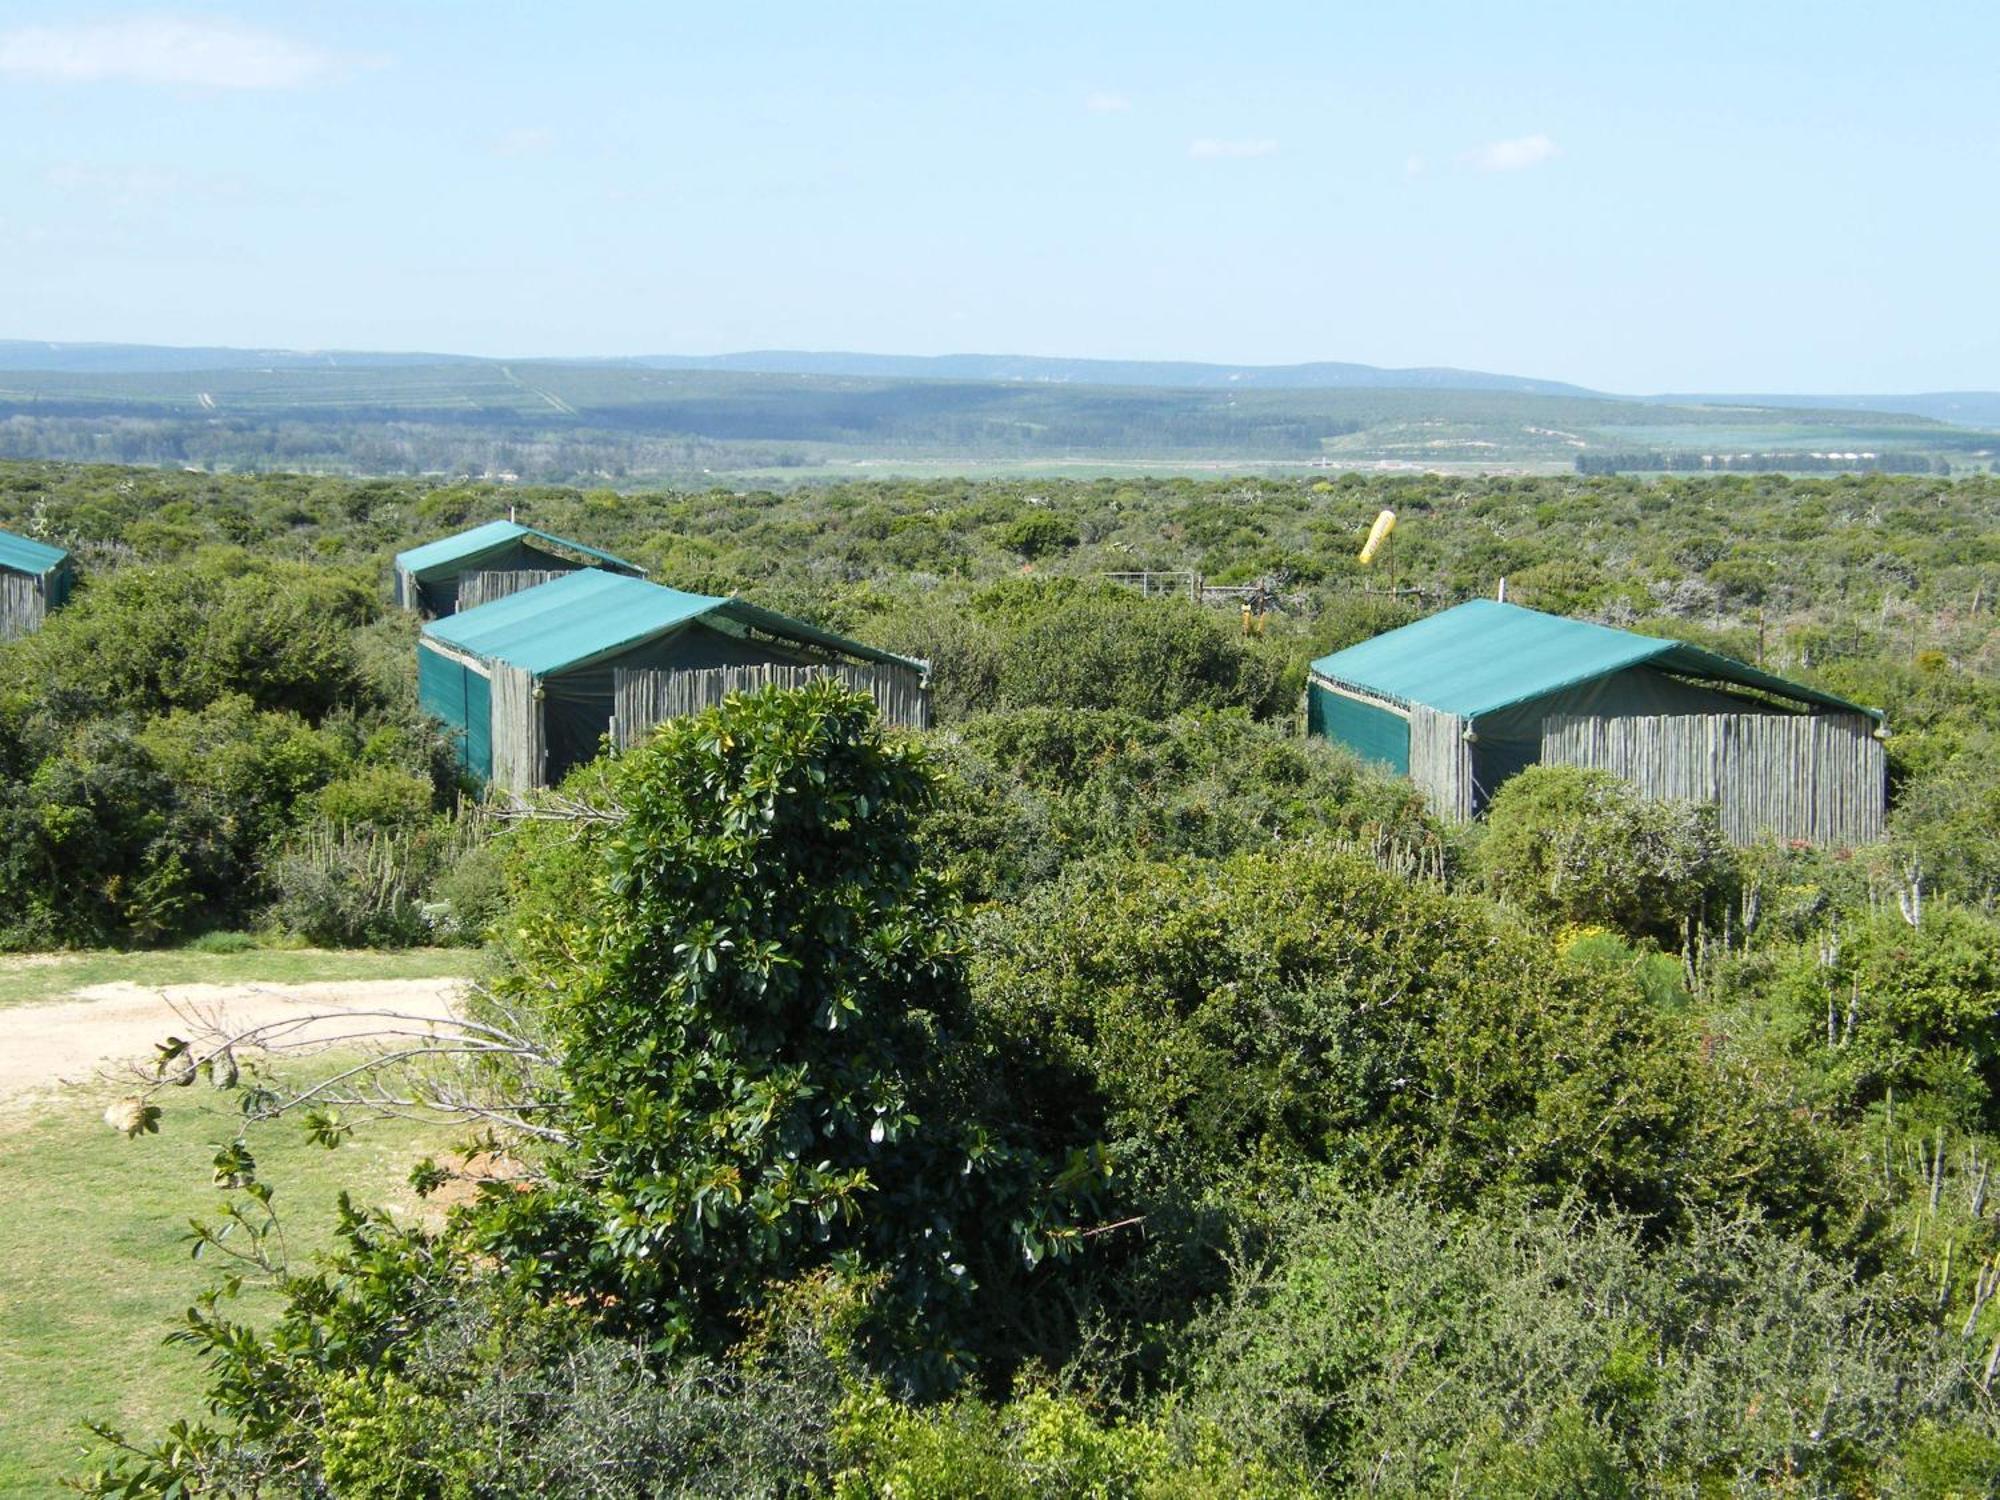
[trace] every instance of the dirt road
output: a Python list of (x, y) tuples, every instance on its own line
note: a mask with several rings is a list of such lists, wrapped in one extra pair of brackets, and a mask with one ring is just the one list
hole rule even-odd
[[(189, 1035), (191, 1016), (237, 1029), (306, 1015), (381, 1009), (428, 1018), (446, 1018), (463, 980), (433, 979), (333, 981), (304, 983), (188, 984), (148, 987), (126, 982), (90, 986), (61, 1001), (16, 1006), (0, 1011), (0, 1102), (12, 1101), (56, 1086), (116, 1073), (122, 1066), (151, 1059), (155, 1045), (170, 1034)], [(301, 1040), (335, 1035), (351, 1025), (336, 1019), (295, 1034)]]

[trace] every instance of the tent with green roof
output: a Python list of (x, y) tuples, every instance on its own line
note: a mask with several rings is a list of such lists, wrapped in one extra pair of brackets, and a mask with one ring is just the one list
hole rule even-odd
[(67, 550), (0, 529), (0, 640), (15, 638), (39, 629), (49, 611), (60, 606), (67, 599), (75, 575)]
[(425, 625), (418, 647), (419, 702), (460, 736), (462, 763), (475, 775), (518, 790), (551, 783), (596, 754), (606, 733), (627, 742), (657, 719), (637, 722), (647, 703), (714, 701), (722, 691), (785, 675), (839, 670), (853, 683), (876, 685), (878, 703), (906, 705), (903, 722), (922, 723), (928, 712), (928, 665), (863, 644), (734, 598), (687, 593), (607, 570), (583, 569)]
[(443, 617), (551, 580), (557, 575), (591, 566), (640, 577), (645, 570), (614, 554), (510, 520), (496, 520), (399, 553), (395, 559), (395, 602), (428, 618)]
[(1314, 661), (1307, 690), (1307, 728), (1418, 780), (1447, 815), (1469, 817), (1510, 777), (1531, 764), (1553, 760), (1615, 769), (1651, 794), (1717, 802), (1732, 834), (1854, 841), (1879, 831), (1884, 799), (1878, 712), (1697, 646), (1485, 600), (1464, 604)]

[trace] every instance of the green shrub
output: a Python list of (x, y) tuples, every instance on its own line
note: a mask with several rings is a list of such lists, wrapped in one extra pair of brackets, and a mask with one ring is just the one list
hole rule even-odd
[(1442, 875), (1449, 863), (1449, 847), (1409, 782), (1368, 771), (1347, 753), (1322, 741), (1301, 739), (1237, 710), (1182, 713), (1159, 722), (1123, 711), (1033, 708), (980, 715), (940, 746), (940, 763), (947, 772), (939, 804), (925, 823), (931, 855), (955, 871), (969, 899), (1013, 899), (1075, 861), (1102, 854), (1218, 856), (1301, 840), (1381, 850), (1386, 857)]
[(305, 565), (255, 562), (229, 552), (197, 563), (120, 569), (98, 582), (0, 661), (7, 684), (56, 720), (112, 711), (156, 714), (175, 708), (198, 709), (232, 694), (243, 694), (259, 709), (293, 711), (314, 722), (358, 689), (358, 668), (352, 631), (374, 608), (373, 599), (350, 577)]
[(232, 955), (253, 951), (261, 946), (255, 936), (248, 933), (232, 931), (216, 931), (203, 934), (193, 939), (185, 945), (188, 951), (212, 955)]
[(1579, 929), (1558, 943), (1565, 965), (1579, 972), (1601, 974), (1613, 988), (1630, 985), (1653, 1007), (1665, 1009), (1686, 1009), (1691, 1003), (1682, 960), (1652, 948), (1632, 944), (1613, 933), (1596, 929)]
[(473, 843), (437, 878), (430, 892), (434, 902), (442, 906), (434, 922), (435, 935), (442, 941), (477, 946), (498, 923), (507, 905), (507, 856), (489, 840)]
[(1718, 910), (1733, 888), (1734, 857), (1709, 807), (1646, 800), (1628, 783), (1610, 773), (1564, 766), (1534, 766), (1510, 779), (1494, 797), (1487, 812), (1484, 836), (1475, 845), (1474, 864), (1489, 893), (1548, 925), (1603, 925), (1632, 937), (1679, 941), (1683, 924)]
[(1489, 1218), (1440, 1213), (1402, 1196), (1358, 1196), (1326, 1188), (1285, 1208), (1273, 1238), (1238, 1251), (1231, 1290), (1185, 1334), (1182, 1373), (1186, 1413), (1230, 1433), (1241, 1452), (1313, 1474), (1330, 1492), (1363, 1486), (1378, 1494), (1585, 1495), (1759, 1492), (1870, 1493), (1869, 1474), (1888, 1471), (1920, 1422), (1965, 1423), (1982, 1438), (1939, 1453), (1941, 1469), (1977, 1473), (2000, 1429), (1977, 1389), (1984, 1349), (1940, 1332), (1888, 1287), (1871, 1287), (1753, 1221), (1695, 1219), (1684, 1237), (1649, 1250), (1633, 1225), (1549, 1211)]
[(1045, 509), (1029, 510), (1003, 529), (1000, 535), (1001, 545), (1029, 560), (1076, 546), (1081, 538), (1075, 521), (1068, 517)]
[(1003, 643), (999, 633), (975, 618), (957, 601), (927, 600), (903, 604), (871, 623), (871, 639), (879, 640), (887, 649), (931, 663), (933, 720), (941, 725), (952, 724), (993, 707), (997, 701)]
[(371, 765), (352, 771), (320, 787), (305, 803), (303, 814), (336, 827), (390, 831), (411, 829), (426, 822), (432, 813), (433, 787), (429, 780), (390, 765)]
[(97, 945), (155, 938), (183, 930), (199, 903), (189, 866), (201, 864), (183, 831), (174, 827), (175, 789), (141, 741), (123, 725), (89, 721), (37, 766), (24, 781), (0, 784), (0, 942), (13, 947)]
[(1202, 1500), (1208, 1497), (1302, 1497), (1313, 1492), (1302, 1482), (1277, 1476), (1269, 1464), (1233, 1453), (1225, 1437), (1209, 1429), (1180, 1440), (1153, 1422), (1104, 1420), (1077, 1399), (1031, 1386), (1000, 1407), (971, 1399), (920, 1409), (900, 1405), (877, 1387), (849, 1397), (837, 1415), (839, 1471), (831, 1490), (837, 1500), (869, 1500), (882, 1496), (978, 1496), (990, 1500)]
[(1956, 1128), (2000, 1126), (2000, 923), (1970, 911), (1934, 901), (1917, 928), (1888, 913), (1848, 924), (1829, 940), (1797, 947), (1769, 992), (1782, 1013), (1782, 1038), (1837, 1107), (1850, 1112), (1880, 1101), (1892, 1090), (1907, 1104), (1917, 1104)]
[(1504, 1187), (1552, 1202), (1573, 1193), (1672, 1223), (1703, 1202), (1760, 1203), (1775, 1214), (1813, 1216), (1828, 1193), (1812, 1129), (1786, 1120), (1789, 1101), (1704, 1065), (1694, 1028), (1642, 1001), (1633, 977), (1569, 970), (1544, 943), (1510, 930), (1485, 904), (1387, 874), (1361, 858), (1293, 850), (1214, 862), (1093, 863), (1036, 892), (983, 930), (974, 988), (990, 1024), (1021, 1049), (1023, 1075), (1008, 1086), (1016, 1111), (1055, 1142), (1100, 1136), (1111, 1143), (1121, 1183), (1143, 1197), (1206, 1183), (1256, 1184), (1285, 1179), (1309, 1162), (1414, 1183), (1443, 1202), (1463, 1202)]
[(308, 828), (274, 857), (266, 874), (274, 895), (270, 916), (285, 931), (323, 947), (406, 947), (424, 943), (432, 931), (424, 905), (440, 859), (439, 838), (429, 830), (385, 830), (317, 824)]
[[(562, 1061), (563, 1104), (545, 1119), (575, 1144), (553, 1156), (548, 1183), (493, 1205), (488, 1242), (508, 1260), (535, 1260), (550, 1290), (606, 1308), (605, 1321), (672, 1352), (721, 1351), (775, 1283), (829, 1267), (882, 1282), (869, 1323), (870, 1353), (911, 1387), (948, 1388), (973, 1368), (972, 1332), (1027, 1269), (1076, 1242), (1067, 1203), (1095, 1183), (1087, 1161), (1066, 1170), (1021, 1148), (980, 1064), (966, 1000), (956, 899), (921, 863), (916, 820), (932, 796), (932, 774), (913, 739), (882, 734), (871, 700), (829, 684), (744, 695), (702, 715), (670, 721), (599, 774), (623, 815), (615, 829), (512, 916), (513, 993), (544, 1017)], [(578, 1255), (579, 1233), (603, 1249)]]
[(996, 683), (997, 703), (1012, 708), (1120, 709), (1148, 717), (1161, 717), (1184, 709), (1242, 707), (1261, 717), (1290, 711), (1280, 686), (1281, 668), (1270, 652), (1238, 635), (1217, 613), (1182, 599), (1147, 599), (1130, 590), (1102, 586), (1090, 589), (1062, 589), (984, 604), (985, 615), (1019, 614), (1020, 622), (1004, 630)]

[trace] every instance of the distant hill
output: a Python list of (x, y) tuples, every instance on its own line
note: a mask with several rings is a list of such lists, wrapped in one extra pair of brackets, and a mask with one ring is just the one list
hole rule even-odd
[(1683, 405), (1775, 407), (1821, 410), (1835, 409), (1875, 411), (1919, 416), (1951, 424), (1986, 429), (2000, 428), (2000, 391), (1962, 391), (1906, 394), (1866, 394), (1843, 396), (1802, 394), (1762, 394), (1716, 395), (1671, 394), (1644, 398), (1654, 403)]
[(76, 373), (141, 374), (257, 369), (384, 368), (479, 362), (471, 357), (428, 353), (390, 353), (355, 351), (307, 351), (165, 346), (110, 343), (67, 343), (0, 339), (0, 371), (38, 371)]
[[(874, 472), (1092, 472), (1351, 467), (1623, 471), (1735, 470), (1956, 472), (2000, 463), (2000, 434), (1971, 424), (2000, 396), (1906, 398), (1954, 403), (1946, 412), (1851, 408), (1836, 397), (1635, 399), (1475, 372), (1322, 364), (1273, 368), (964, 356), (929, 359), (837, 354), (744, 354), (707, 359), (499, 360), (446, 355), (163, 348), (0, 342), (0, 456), (263, 470), (321, 469), (359, 474), (484, 473), (567, 483), (796, 478)], [(779, 371), (742, 367), (788, 361), (817, 368)]]
[(206, 371), (411, 369), (431, 366), (616, 367), (670, 371), (809, 376), (839, 379), (1017, 383), (1175, 390), (1389, 390), (1503, 392), (1675, 406), (1895, 413), (1975, 428), (2000, 430), (2000, 390), (1900, 394), (1686, 393), (1627, 396), (1560, 381), (1446, 367), (1382, 367), (1359, 363), (1324, 361), (1282, 365), (1235, 365), (1189, 361), (1147, 361), (976, 354), (917, 356), (830, 351), (768, 350), (720, 354), (502, 360), (446, 353), (343, 350), (312, 351), (0, 340), (0, 371), (124, 375), (195, 373)]
[(1271, 366), (969, 354), (918, 356), (775, 350), (707, 356), (657, 355), (629, 361), (649, 368), (872, 378), (1015, 382), (1179, 389), (1425, 389), (1515, 392), (1529, 394), (1592, 397), (1601, 393), (1561, 382), (1441, 367), (1387, 368), (1355, 363), (1325, 362)]

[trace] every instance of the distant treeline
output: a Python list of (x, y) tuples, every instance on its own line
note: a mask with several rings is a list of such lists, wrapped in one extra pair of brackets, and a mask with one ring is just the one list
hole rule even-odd
[(1597, 475), (1638, 472), (1762, 472), (1829, 473), (1870, 472), (1949, 475), (1954, 471), (1950, 459), (1903, 451), (1864, 454), (1772, 451), (1749, 453), (1719, 454), (1661, 450), (1610, 453), (1579, 454), (1574, 462), (1578, 474)]
[(1567, 466), (1582, 452), (1582, 469), (1852, 468), (1836, 455), (1880, 455), (1874, 467), (1929, 474), (1936, 459), (1985, 462), (2000, 435), (1894, 413), (1764, 407), (1655, 404), (1537, 392), (1435, 389), (1166, 389), (1008, 381), (841, 378), (634, 367), (451, 362), (425, 366), (109, 373), (10, 371), (0, 383), (0, 456), (270, 472), (305, 468), (363, 474), (487, 473), (546, 483), (695, 478), (707, 474), (889, 461), (951, 471), (969, 463), (1224, 462), (1237, 466), (1310, 462)]

